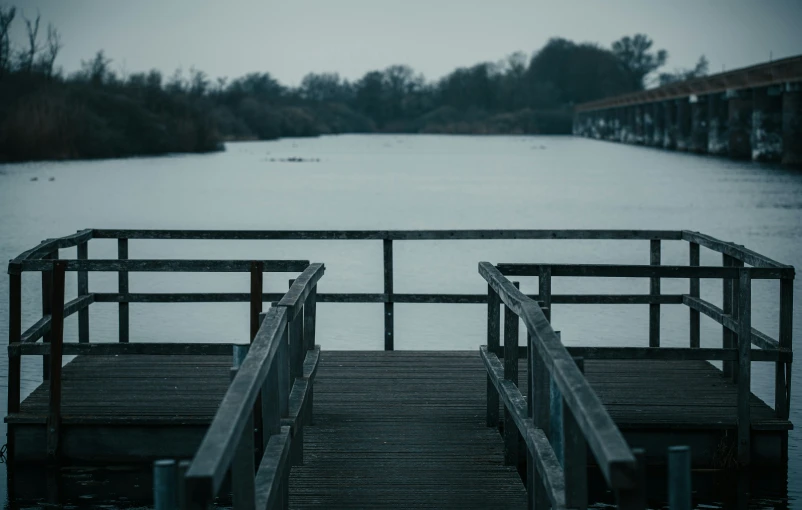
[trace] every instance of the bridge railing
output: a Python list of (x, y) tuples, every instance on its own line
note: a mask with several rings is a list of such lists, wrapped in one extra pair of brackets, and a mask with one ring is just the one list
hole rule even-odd
[[(488, 284), (488, 343), (479, 350), (488, 372), (488, 396), (487, 417), (489, 426), (498, 426), (499, 396), (503, 404), (504, 423), (505, 462), (526, 472), (526, 483), (530, 501), (529, 508), (585, 508), (587, 504), (587, 450), (592, 453), (608, 485), (622, 508), (645, 508), (645, 489), (642, 474), (643, 467), (582, 373), (582, 362), (573, 358), (551, 326), (540, 304), (525, 295), (490, 263), (480, 262), (479, 272)], [(518, 388), (518, 352), (519, 324), (521, 320), (527, 329), (528, 383), (529, 390), (526, 399)], [(561, 422), (552, 424), (550, 388), (554, 384), (560, 393)], [(555, 448), (549, 436), (549, 428), (559, 427), (564, 440), (560, 448)], [(504, 304), (504, 359), (500, 361), (500, 304)]]
[[(323, 264), (312, 264), (293, 283), (288, 293), (262, 316), (256, 335), (246, 355), (234, 372), (232, 382), (205, 436), (185, 474), (185, 501), (180, 503), (180, 508), (205, 509), (210, 507), (222, 486), (227, 474), (231, 475), (234, 508), (253, 509), (288, 508), (288, 479), (291, 465), (303, 464), (303, 426), (312, 422), (313, 385), (321, 350), (315, 345), (316, 287), (324, 272)], [(256, 421), (263, 423), (262, 434), (255, 436), (252, 432)]]

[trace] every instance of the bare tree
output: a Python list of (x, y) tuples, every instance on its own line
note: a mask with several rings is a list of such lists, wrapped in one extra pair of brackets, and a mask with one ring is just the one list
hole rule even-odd
[(41, 59), (41, 67), (43, 71), (48, 77), (52, 77), (53, 75), (54, 64), (58, 54), (62, 47), (61, 38), (60, 34), (52, 24), (48, 24), (46, 49)]
[(11, 50), (9, 33), (10, 27), (16, 15), (16, 8), (12, 6), (7, 8), (0, 6), (0, 77), (11, 70)]
[(36, 61), (36, 56), (41, 48), (38, 42), (38, 37), (40, 22), (40, 15), (38, 12), (35, 20), (32, 21), (23, 15), (23, 18), (25, 22), (28, 38), (28, 49), (22, 53), (22, 67), (28, 72), (32, 72)]

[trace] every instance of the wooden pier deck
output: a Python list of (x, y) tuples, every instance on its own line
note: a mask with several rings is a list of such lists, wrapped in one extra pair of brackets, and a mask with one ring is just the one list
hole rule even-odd
[[(630, 510), (647, 508), (646, 466), (668, 463), (674, 481), (689, 478), (691, 467), (782, 466), (787, 461), (792, 353), (794, 269), (743, 247), (691, 231), (551, 230), (469, 231), (187, 231), (85, 230), (71, 236), (47, 240), (9, 262), (8, 482), (10, 501), (23, 502), (41, 497), (41, 475), (23, 481), (23, 473), (46, 469), (49, 504), (68, 502), (81, 487), (52, 480), (54, 475), (85, 466), (151, 465), (153, 493), (161, 508), (206, 509), (215, 502), (232, 503), (235, 509), (382, 508), (585, 508), (591, 501), (589, 471), (602, 483), (605, 501)], [(648, 240), (649, 265), (478, 262), (478, 281), (485, 280), (486, 294), (394, 294), (393, 242), (480, 240), (494, 239)], [(326, 266), (304, 260), (261, 260), (127, 259), (130, 239), (259, 240), (363, 240), (383, 244), (384, 293), (317, 293)], [(129, 303), (202, 303), (243, 302), (250, 306), (250, 335), (236, 344), (130, 343)], [(394, 303), (486, 304), (487, 341), (468, 351), (395, 351)], [(650, 330), (640, 347), (598, 346), (595, 338), (571, 339), (578, 347), (566, 347), (550, 322), (554, 304), (647, 304)], [(383, 303), (384, 351), (327, 351), (327, 331), (317, 331), (317, 303)], [(129, 272), (249, 272), (249, 293), (130, 293)], [(553, 278), (648, 278), (649, 294), (552, 294)], [(780, 325), (777, 340), (752, 327), (752, 280), (778, 280)], [(118, 303), (119, 342), (90, 342), (88, 307), (96, 302)], [(661, 306), (687, 306), (691, 331), (686, 347), (661, 347)], [(22, 331), (22, 274), (41, 273), (42, 318)], [(774, 406), (769, 406), (751, 393), (752, 364), (767, 362), (775, 365)], [(41, 357), (44, 383), (25, 399), (21, 398), (22, 357)], [(688, 242), (689, 265), (661, 265), (661, 242)], [(92, 239), (116, 239), (119, 258), (90, 260), (87, 245)], [(721, 347), (701, 345), (700, 316), (704, 315), (722, 326)], [(90, 292), (90, 272), (117, 272), (118, 292)], [(291, 273), (290, 288), (284, 293), (265, 293), (264, 273)], [(720, 304), (701, 299), (700, 284), (707, 279), (723, 282)], [(662, 294), (661, 279), (688, 279), (688, 294)], [(65, 317), (78, 314), (78, 343), (64, 343)], [(701, 247), (721, 254), (722, 266), (700, 266)], [(77, 275), (77, 298), (65, 301), (66, 274)], [(518, 278), (537, 278), (538, 294), (522, 294)], [(680, 483), (671, 494), (691, 500), (689, 484)], [(60, 249), (76, 248), (76, 259), (61, 259)], [(76, 356), (64, 366), (64, 356)]]
[[(504, 466), (504, 443), (497, 430), (486, 426), (486, 371), (477, 351), (323, 351), (315, 380), (314, 423), (304, 429), (304, 465), (294, 466), (290, 479), (290, 508), (520, 508), (526, 504), (526, 490), (514, 466)], [(189, 458), (195, 453), (227, 390), (232, 356), (128, 356), (79, 356), (66, 365), (62, 374), (63, 392), (64, 457), (71, 463), (117, 463), (149, 461), (164, 457)], [(585, 376), (632, 447), (644, 447), (650, 460), (660, 462), (668, 445), (692, 443), (696, 462), (707, 465), (717, 454), (723, 436), (736, 430), (737, 386), (706, 361), (664, 361), (588, 360), (585, 367)], [(42, 461), (45, 457), (44, 426), (48, 410), (48, 387), (42, 385), (23, 401), (19, 412), (6, 419), (17, 426), (17, 461)], [(781, 435), (792, 426), (787, 420), (780, 420), (770, 407), (752, 394), (752, 428), (756, 444), (770, 444), (779, 455)], [(519, 361), (519, 380), (526, 381), (526, 362)], [(487, 491), (487, 483), (499, 490)]]

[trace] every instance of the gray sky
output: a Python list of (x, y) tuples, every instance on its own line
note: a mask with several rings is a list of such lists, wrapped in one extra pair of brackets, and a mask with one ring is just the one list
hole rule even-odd
[[(440, 77), (457, 67), (498, 60), (519, 49), (530, 55), (553, 36), (608, 45), (621, 36), (642, 32), (655, 39), (655, 47), (669, 50), (667, 70), (692, 66), (701, 53), (709, 57), (711, 73), (766, 61), (772, 53), (775, 59), (802, 53), (802, 0), (333, 0), (233, 0), (216, 2), (201, 0), (0, 0), (18, 7), (29, 17), (41, 12), (43, 23), (51, 22), (61, 31), (64, 47), (57, 63), (69, 72), (79, 69), (81, 60), (90, 58), (98, 49), (104, 49), (118, 71), (134, 72), (157, 68), (168, 74), (180, 66), (186, 71), (193, 66), (213, 76), (235, 77), (252, 71), (267, 71), (287, 85), (296, 85), (307, 72), (335, 71), (352, 80), (371, 70), (395, 64), (408, 64), (431, 80)], [(17, 22), (15, 40), (23, 43), (23, 22)]]

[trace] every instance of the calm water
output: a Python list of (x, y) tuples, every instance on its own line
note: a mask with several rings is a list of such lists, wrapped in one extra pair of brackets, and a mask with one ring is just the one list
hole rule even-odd
[[(7, 260), (44, 239), (88, 228), (277, 229), (446, 229), (513, 228), (692, 229), (741, 244), (783, 262), (802, 268), (802, 173), (786, 169), (566, 137), (343, 136), (314, 139), (229, 144), (225, 153), (197, 156), (0, 166), (0, 259)], [(486, 288), (476, 269), (477, 261), (648, 263), (648, 242), (572, 241), (427, 242), (395, 242), (395, 292), (483, 292)], [(299, 258), (325, 262), (328, 270), (320, 285), (323, 292), (382, 292), (381, 242), (286, 242), (131, 241), (131, 258)], [(131, 305), (131, 341), (244, 341), (248, 332), (247, 304)], [(478, 305), (396, 305), (396, 349), (472, 349), (484, 342), (484, 310)], [(556, 306), (552, 320), (567, 344), (602, 345), (645, 345), (649, 342), (646, 306)], [(322, 304), (319, 309), (318, 339), (325, 349), (378, 349), (383, 346), (381, 305)], [(248, 291), (246, 275), (135, 275), (130, 276), (132, 292)], [(581, 280), (562, 278), (554, 281), (554, 293), (648, 292), (648, 280)], [(753, 292), (755, 326), (776, 338), (778, 284), (756, 281)], [(682, 306), (663, 306), (663, 345), (688, 345), (688, 311)], [(788, 488), (792, 507), (802, 508), (802, 433), (791, 434)], [(91, 341), (116, 341), (116, 306), (96, 303), (91, 310)], [(36, 321), (39, 298), (35, 276), (25, 276), (23, 313), (26, 327)], [(754, 367), (753, 392), (773, 403), (773, 364)], [(687, 264), (687, 243), (664, 242), (663, 263)], [(29, 392), (39, 383), (40, 367), (33, 358), (23, 365), (23, 393)], [(0, 336), (7, 342), (7, 275), (0, 276)], [(772, 506), (777, 493), (770, 485), (752, 488), (755, 507)], [(90, 243), (90, 256), (110, 258), (116, 255), (115, 242), (100, 240)], [(91, 291), (116, 291), (116, 276), (92, 274)], [(703, 346), (720, 346), (720, 328), (703, 319)], [(802, 425), (800, 376), (794, 379), (792, 421)], [(796, 298), (795, 348), (802, 348), (802, 298)], [(721, 286), (702, 281), (702, 297), (720, 303)], [(6, 409), (6, 356), (1, 357), (0, 404)], [(687, 281), (664, 280), (663, 292), (686, 292)], [(287, 274), (267, 278), (268, 290), (286, 289)], [(724, 483), (708, 502), (736, 500)], [(702, 264), (720, 264), (720, 256), (703, 249)], [(76, 318), (67, 323), (68, 340), (76, 339)], [(535, 282), (523, 279), (523, 289), (535, 290)], [(280, 162), (291, 157), (312, 159), (308, 162)], [(75, 281), (71, 278), (67, 293), (75, 294)], [(74, 250), (63, 250), (62, 256), (74, 257)], [(798, 278), (796, 296), (802, 295)]]

